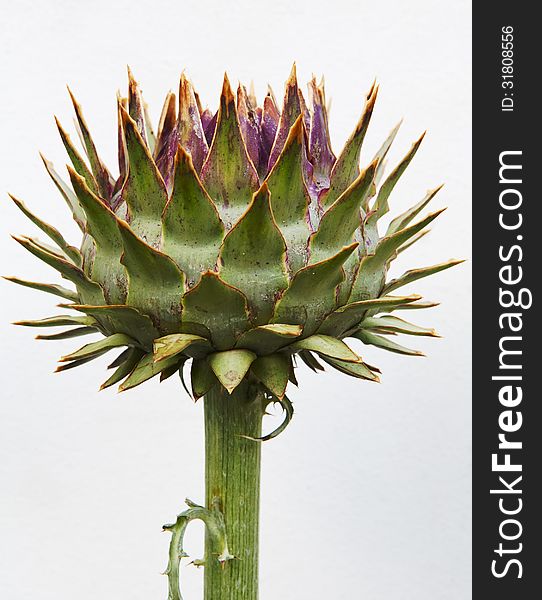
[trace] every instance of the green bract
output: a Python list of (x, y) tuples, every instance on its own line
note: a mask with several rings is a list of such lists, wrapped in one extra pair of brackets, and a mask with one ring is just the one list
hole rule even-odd
[(111, 350), (123, 349), (111, 365), (115, 370), (102, 387), (118, 384), (123, 391), (156, 376), (169, 377), (190, 361), (192, 392), (197, 399), (219, 385), (230, 393), (245, 380), (263, 388), (268, 397), (282, 402), (290, 418), (291, 410), (285, 394), (288, 381), (295, 382), (294, 371), (296, 356), (314, 370), (322, 369), (322, 362), (353, 377), (378, 381), (378, 369), (366, 364), (343, 340), (351, 337), (393, 352), (419, 354), (389, 339), (397, 333), (434, 336), (435, 332), (391, 315), (392, 310), (430, 308), (416, 295), (390, 295), (401, 286), (454, 265), (457, 261), (412, 270), (387, 283), (388, 264), (401, 252), (422, 236), (441, 210), (416, 220), (438, 189), (391, 222), (383, 237), (378, 233), (378, 222), (388, 211), (389, 195), (421, 144), (421, 137), (385, 179), (382, 168), (397, 127), (365, 169), (360, 169), (360, 153), (379, 88), (371, 87), (361, 119), (337, 158), (331, 149), (323, 84), (310, 81), (308, 105), (298, 88), (294, 69), (288, 81), (281, 112), (270, 90), (260, 108), (251, 92), (240, 86), (235, 97), (225, 77), (217, 114), (203, 108), (189, 81), (182, 75), (178, 103), (173, 93), (167, 96), (158, 128), (154, 134), (137, 84), (130, 73), (128, 99), (118, 98), (119, 177), (113, 177), (98, 155), (79, 105), (72, 96), (85, 159), (58, 123), (59, 130), (72, 164), (68, 169), (71, 186), (64, 182), (46, 159), (44, 164), (83, 233), (80, 250), (70, 246), (58, 231), (32, 214), (17, 198), (14, 203), (51, 239), (52, 246), (28, 237), (15, 238), (23, 247), (59, 272), (72, 288), (11, 278), (14, 282), (63, 297), (68, 314), (18, 324), (39, 327), (67, 326), (67, 330), (38, 338), (63, 339), (99, 332), (105, 336), (62, 358), (59, 370), (81, 365)]

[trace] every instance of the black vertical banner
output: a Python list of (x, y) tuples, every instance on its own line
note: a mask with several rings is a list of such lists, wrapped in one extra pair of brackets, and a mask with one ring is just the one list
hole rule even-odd
[(542, 30), (535, 15), (536, 3), (499, 1), (475, 2), (473, 11), (473, 389), (473, 600), (529, 600), (542, 597), (542, 341), (542, 318), (539, 308), (542, 271), (542, 149), (539, 104)]

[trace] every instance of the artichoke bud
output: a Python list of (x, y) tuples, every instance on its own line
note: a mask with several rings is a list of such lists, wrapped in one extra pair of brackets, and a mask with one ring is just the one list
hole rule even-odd
[(315, 371), (326, 365), (356, 378), (378, 381), (378, 369), (367, 364), (343, 341), (348, 337), (400, 354), (419, 354), (389, 339), (390, 334), (436, 335), (433, 330), (414, 325), (390, 313), (400, 310), (434, 307), (416, 295), (390, 295), (394, 289), (457, 264), (456, 260), (412, 270), (388, 282), (387, 269), (396, 256), (427, 232), (427, 227), (441, 211), (418, 217), (440, 188), (429, 192), (423, 200), (392, 220), (383, 234), (380, 219), (389, 211), (389, 196), (421, 144), (421, 137), (386, 178), (382, 170), (397, 127), (364, 169), (360, 167), (361, 150), (379, 88), (372, 85), (359, 122), (339, 155), (331, 149), (324, 84), (311, 79), (307, 103), (298, 84), (294, 67), (286, 86), (281, 108), (270, 89), (260, 107), (253, 90), (240, 85), (235, 96), (226, 75), (216, 113), (203, 106), (189, 79), (182, 74), (178, 94), (168, 93), (155, 133), (139, 88), (130, 72), (128, 98), (117, 98), (119, 177), (113, 176), (100, 158), (79, 105), (71, 93), (83, 154), (58, 122), (59, 132), (71, 162), (68, 185), (45, 158), (45, 166), (83, 233), (79, 251), (68, 244), (57, 230), (34, 215), (15, 197), (14, 201), (54, 245), (29, 237), (16, 238), (26, 249), (58, 271), (74, 288), (11, 278), (14, 282), (63, 297), (68, 314), (19, 324), (40, 327), (68, 325), (69, 329), (42, 339), (61, 339), (99, 332), (103, 337), (62, 358), (60, 370), (83, 364), (117, 347), (123, 351), (110, 367), (116, 369), (102, 387), (118, 384), (123, 391), (158, 375), (164, 380), (190, 361), (192, 391), (196, 399), (218, 385), (231, 393), (245, 379), (265, 389), (266, 397), (289, 407), (285, 389), (295, 378), (296, 357)]

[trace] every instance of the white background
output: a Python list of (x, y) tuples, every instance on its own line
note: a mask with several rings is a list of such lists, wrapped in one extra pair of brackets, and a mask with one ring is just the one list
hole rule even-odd
[[(397, 161), (423, 129), (429, 129), (423, 147), (391, 198), (392, 210), (402, 210), (420, 199), (428, 188), (446, 182), (433, 207), (450, 206), (427, 239), (404, 255), (401, 267), (414, 267), (470, 255), (470, 2), (428, 0), (259, 2), (244, 0), (232, 2), (20, 1), (4, 7), (0, 35), (1, 190), (18, 195), (40, 214), (77, 239), (75, 229), (36, 152), (41, 149), (60, 169), (66, 160), (51, 117), (55, 113), (73, 131), (66, 82), (75, 90), (104, 157), (115, 167), (115, 91), (126, 86), (125, 64), (130, 63), (157, 120), (165, 92), (175, 86), (184, 67), (211, 108), (216, 108), (224, 69), (233, 82), (254, 80), (260, 99), (269, 80), (279, 97), (294, 58), (302, 83), (314, 72), (326, 75), (327, 93), (332, 99), (331, 130), (337, 153), (360, 115), (364, 94), (376, 76), (382, 87), (363, 155), (367, 160), (399, 118), (406, 117), (391, 158)], [(427, 352), (428, 358), (407, 358), (366, 347), (364, 357), (384, 370), (382, 385), (367, 384), (333, 373), (316, 376), (302, 369), (300, 390), (291, 390), (297, 414), (285, 434), (264, 446), (262, 503), (261, 600), (317, 598), (396, 600), (456, 600), (470, 597), (470, 285), (469, 263), (413, 285), (412, 290), (444, 303), (440, 307), (407, 316), (438, 329), (444, 340), (404, 340)], [(55, 298), (3, 282), (1, 286), (2, 391), (0, 433), (1, 478), (0, 595), (11, 600), (110, 599), (148, 600), (166, 597), (165, 565), (169, 538), (159, 530), (182, 509), (184, 496), (203, 501), (202, 406), (191, 403), (174, 378), (160, 386), (153, 382), (125, 395), (96, 390), (105, 377), (105, 361), (54, 376), (55, 359), (78, 343), (34, 342), (32, 330), (12, 327), (8, 321), (55, 315)], [(7, 199), (1, 206), (1, 273), (51, 282), (51, 272), (9, 239), (8, 233), (34, 233), (33, 228)], [(200, 598), (201, 573), (186, 565), (181, 571), (186, 599)], [(201, 550), (201, 530), (196, 527), (188, 538), (194, 554)]]

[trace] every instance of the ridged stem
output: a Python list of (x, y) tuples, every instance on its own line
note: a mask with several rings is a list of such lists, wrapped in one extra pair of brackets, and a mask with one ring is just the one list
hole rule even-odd
[(244, 382), (230, 395), (218, 386), (206, 395), (204, 401), (205, 425), (206, 505), (209, 509), (218, 506), (224, 517), (229, 550), (237, 558), (222, 564), (218, 561), (210, 536), (206, 535), (205, 552), (204, 600), (258, 600), (258, 553), (261, 444), (242, 436), (257, 437), (261, 436), (261, 425), (263, 414), (263, 399), (256, 388)]

